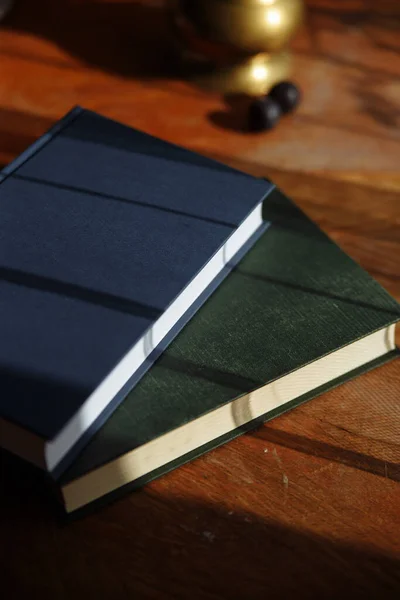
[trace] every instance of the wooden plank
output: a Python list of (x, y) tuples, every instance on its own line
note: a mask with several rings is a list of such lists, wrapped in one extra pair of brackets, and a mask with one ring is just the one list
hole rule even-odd
[[(257, 432), (257, 437), (303, 452), (307, 455), (319, 456), (328, 460), (341, 463), (386, 477), (400, 482), (400, 433), (396, 425), (400, 418), (400, 407), (397, 399), (400, 382), (400, 373), (397, 363), (393, 362), (368, 373), (360, 378), (347, 383), (343, 386), (271, 422)], [(385, 387), (379, 384), (385, 376)]]
[(121, 598), (158, 598), (171, 594), (175, 598), (251, 598), (263, 597), (266, 588), (273, 598), (287, 598), (291, 592), (298, 597), (334, 597), (348, 592), (356, 597), (376, 597), (385, 589), (385, 597), (394, 597), (400, 583), (397, 557), (399, 552), (398, 483), (343, 464), (304, 454), (278, 444), (247, 436), (165, 477), (142, 492), (133, 494), (96, 515), (60, 529), (48, 517), (49, 507), (31, 475), (13, 482), (3, 478), (8, 490), (4, 510), (9, 518), (2, 528), (2, 538), (8, 548), (3, 563), (4, 573), (3, 584), (17, 593), (32, 592), (39, 597), (69, 598), (75, 593)]

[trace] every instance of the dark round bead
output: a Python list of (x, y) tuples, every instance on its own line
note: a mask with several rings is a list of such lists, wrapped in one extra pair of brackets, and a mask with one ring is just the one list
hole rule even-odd
[(256, 99), (251, 104), (249, 108), (249, 129), (252, 131), (263, 131), (271, 129), (275, 127), (279, 121), (282, 112), (280, 107), (275, 100), (267, 96), (265, 97)]
[(296, 108), (300, 102), (301, 98), (301, 93), (299, 89), (296, 85), (290, 82), (286, 81), (280, 83), (273, 87), (269, 95), (272, 98), (279, 104), (283, 113), (287, 113), (290, 112)]

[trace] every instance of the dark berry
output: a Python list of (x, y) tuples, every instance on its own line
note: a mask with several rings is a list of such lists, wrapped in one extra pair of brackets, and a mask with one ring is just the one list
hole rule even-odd
[(297, 107), (300, 102), (301, 98), (301, 93), (298, 87), (294, 84), (290, 82), (285, 81), (280, 83), (273, 87), (269, 95), (272, 98), (279, 104), (283, 113), (287, 113), (293, 111)]
[(266, 96), (266, 97), (256, 99), (251, 104), (249, 110), (249, 127), (251, 131), (262, 131), (271, 129), (275, 127), (279, 121), (282, 111), (279, 105), (270, 97)]

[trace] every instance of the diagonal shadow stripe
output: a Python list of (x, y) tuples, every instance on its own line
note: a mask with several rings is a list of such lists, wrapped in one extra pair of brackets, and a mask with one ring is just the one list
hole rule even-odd
[(86, 188), (79, 187), (53, 182), (37, 178), (20, 175), (14, 173), (9, 176), (14, 179), (26, 181), (34, 184), (43, 185), (57, 189), (74, 192), (126, 204), (144, 207), (150, 210), (153, 209), (161, 211), (166, 213), (178, 215), (216, 225), (223, 226), (232, 230), (237, 228), (236, 224), (206, 217), (195, 215), (191, 213), (144, 202), (137, 200), (129, 199), (91, 190)]
[(60, 296), (74, 298), (90, 304), (101, 306), (118, 312), (130, 314), (154, 321), (164, 312), (160, 309), (114, 295), (89, 289), (73, 284), (38, 275), (25, 272), (19, 270), (6, 267), (0, 267), (0, 280), (22, 286), (55, 294)]
[(265, 384), (265, 382), (258, 381), (228, 371), (224, 371), (204, 365), (199, 365), (188, 359), (178, 358), (169, 355), (167, 350), (156, 365), (176, 372), (180, 372), (188, 375), (215, 383), (234, 390), (238, 392), (248, 392)]
[(400, 464), (395, 462), (386, 461), (360, 452), (339, 447), (317, 440), (275, 429), (265, 424), (263, 427), (250, 434), (253, 437), (297, 451), (304, 454), (320, 458), (346, 465), (350, 467), (377, 475), (396, 481), (400, 481)]
[[(233, 271), (245, 277), (256, 280), (262, 281), (295, 290), (303, 292), (307, 294), (313, 295), (326, 298), (356, 306), (362, 308), (373, 310), (396, 317), (400, 317), (400, 308), (394, 309), (396, 308), (391, 309), (378, 306), (362, 301), (340, 296), (327, 292), (304, 286), (272, 277), (246, 272), (238, 266), (233, 268)], [(396, 304), (394, 300), (392, 304)]]
[(88, 110), (84, 110), (84, 119), (79, 119), (71, 126), (63, 130), (61, 137), (75, 139), (84, 145), (89, 143), (108, 148), (114, 148), (129, 154), (138, 154), (161, 159), (169, 163), (176, 163), (182, 165), (190, 165), (206, 171), (218, 171), (229, 175), (234, 178), (246, 179), (254, 181), (254, 177), (248, 173), (236, 169), (220, 161), (156, 137), (140, 130), (127, 128), (127, 126), (101, 116)]

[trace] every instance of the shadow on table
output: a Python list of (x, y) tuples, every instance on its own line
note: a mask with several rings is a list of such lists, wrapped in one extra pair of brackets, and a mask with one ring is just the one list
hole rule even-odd
[[(137, 0), (115, 2), (94, 0), (35, 0), (18, 0), (14, 9), (1, 26), (6, 29), (24, 32), (53, 42), (74, 57), (87, 64), (118, 75), (134, 77), (170, 76), (174, 68), (168, 48), (171, 48), (167, 13), (163, 8), (163, 2), (150, 2), (146, 4)], [(9, 52), (22, 55), (27, 61), (31, 57), (36, 63), (41, 62), (52, 66), (73, 68), (73, 64), (58, 57), (50, 52), (45, 55), (31, 54), (22, 47)]]
[[(34, 53), (28, 48), (21, 47), (2, 50), (2, 54), (23, 57), (27, 61), (32, 60), (36, 65), (40, 63), (59, 68), (74, 69), (74, 58), (88, 65), (119, 76), (133, 78), (137, 77), (142, 79), (180, 78), (183, 74), (174, 54), (167, 10), (163, 1), (147, 2), (136, 0), (113, 2), (109, 0), (38, 0), (19, 0), (8, 18), (0, 27), (13, 31), (23, 32), (36, 37), (51, 41), (72, 56), (72, 62), (52, 51)], [(226, 110), (210, 113), (207, 118), (219, 128), (248, 134), (248, 110), (249, 98), (243, 95), (226, 95), (224, 99)]]
[[(308, 533), (306, 519), (303, 531), (297, 531), (276, 522), (267, 522), (252, 514), (250, 506), (246, 513), (235, 510), (235, 502), (227, 490), (225, 502), (214, 503), (206, 496), (209, 483), (204, 479), (204, 500), (181, 498), (171, 482), (176, 475), (172, 474), (82, 519), (64, 525), (56, 518), (54, 507), (40, 474), (6, 453), (1, 453), (2, 520), (1, 535), (4, 550), (2, 587), (14, 590), (14, 597), (25, 597), (28, 592), (39, 598), (56, 598), (87, 597), (123, 599), (140, 598), (228, 598), (249, 600), (259, 598), (337, 598), (341, 596), (356, 598), (394, 597), (400, 588), (400, 560), (362, 548), (355, 548), (334, 540)], [(337, 538), (341, 538), (342, 526), (338, 515)]]
[(223, 97), (223, 99), (225, 106), (223, 110), (215, 111), (208, 113), (208, 119), (216, 126), (222, 129), (248, 135), (259, 135), (260, 132), (249, 130), (248, 115), (251, 98), (244, 94), (228, 94)]
[[(145, 3), (135, 0), (113, 2), (105, 0), (18, 0), (6, 20), (0, 24), (0, 31), (22, 32), (31, 38), (44, 39), (51, 43), (47, 49), (30, 42), (25, 43), (19, 38), (15, 43), (1, 49), (2, 56), (19, 57), (26, 61), (27, 69), (37, 67), (40, 63), (58, 69), (56, 77), (62, 77), (62, 69), (74, 70), (76, 58), (80, 63), (123, 77), (158, 78), (169, 77), (179, 71), (172, 55), (167, 14), (160, 1)], [(1, 137), (0, 162), (5, 163), (20, 153), (53, 124), (52, 120), (2, 106), (0, 110), (0, 133)], [(57, 46), (67, 52), (72, 60), (58, 53)]]

